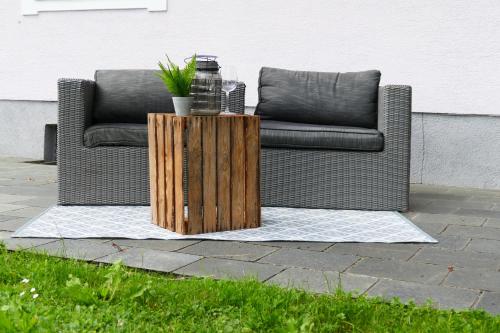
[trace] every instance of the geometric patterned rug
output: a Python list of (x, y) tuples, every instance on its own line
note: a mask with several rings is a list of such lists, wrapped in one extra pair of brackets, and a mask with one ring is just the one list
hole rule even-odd
[(438, 242), (417, 227), (402, 215), (396, 212), (290, 208), (262, 207), (262, 224), (260, 228), (192, 235), (181, 235), (151, 224), (150, 206), (54, 206), (16, 231), (13, 237), (60, 238), (118, 238), (141, 239), (198, 239), (252, 241), (297, 241), (320, 242), (377, 242), (384, 243), (417, 242), (433, 243)]

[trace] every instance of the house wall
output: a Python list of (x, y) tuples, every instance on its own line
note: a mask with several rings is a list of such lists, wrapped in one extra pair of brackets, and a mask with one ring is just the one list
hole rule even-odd
[(257, 78), (260, 67), (267, 66), (324, 71), (355, 71), (376, 68), (382, 70), (382, 83), (411, 84), (414, 88), (414, 112), (476, 114), (500, 114), (500, 23), (500, 4), (498, 0), (404, 0), (251, 0), (169, 0), (167, 12), (150, 12), (141, 9), (58, 12), (47, 12), (32, 16), (21, 16), (21, 0), (0, 0), (0, 100), (56, 100), (56, 79), (61, 76), (91, 78), (96, 68), (153, 68), (166, 52), (178, 62), (194, 52), (220, 55), (222, 64), (231, 63), (238, 68), (240, 78), (248, 84), (248, 106), (257, 103)]

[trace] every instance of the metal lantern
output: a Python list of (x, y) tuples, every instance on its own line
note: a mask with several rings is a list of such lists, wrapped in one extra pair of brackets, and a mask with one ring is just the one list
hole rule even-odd
[(195, 78), (192, 80), (191, 92), (190, 96), (194, 98), (194, 99), (191, 109), (191, 115), (218, 115), (221, 111), (221, 100), (222, 78), (219, 69), (219, 65), (216, 60), (217, 56), (205, 55), (198, 55), (196, 58), (196, 65), (197, 65)]

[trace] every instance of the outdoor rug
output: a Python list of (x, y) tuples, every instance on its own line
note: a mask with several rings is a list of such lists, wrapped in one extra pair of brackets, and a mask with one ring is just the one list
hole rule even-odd
[(16, 231), (13, 237), (58, 238), (118, 238), (141, 239), (200, 239), (246, 241), (275, 241), (342, 242), (376, 242), (387, 243), (410, 242), (426, 242), (433, 243), (437, 241), (417, 227), (402, 215), (396, 212), (316, 209), (281, 208), (269, 207), (262, 208), (262, 227), (258, 228), (193, 235), (181, 235), (151, 224), (150, 206), (54, 206)]

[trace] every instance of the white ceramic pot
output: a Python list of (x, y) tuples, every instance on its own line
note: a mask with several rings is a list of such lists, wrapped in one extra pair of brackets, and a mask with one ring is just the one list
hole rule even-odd
[(193, 97), (172, 97), (173, 102), (176, 115), (183, 116), (189, 116), (190, 114), (190, 110), (193, 103), (194, 99)]

